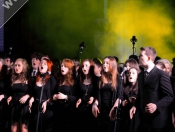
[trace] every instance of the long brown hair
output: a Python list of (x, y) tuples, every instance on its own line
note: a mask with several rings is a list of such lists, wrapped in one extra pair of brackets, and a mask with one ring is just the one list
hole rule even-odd
[(95, 75), (94, 72), (94, 65), (93, 61), (89, 59), (87, 59), (83, 60), (83, 62), (81, 63), (80, 70), (80, 80), (81, 84), (85, 79), (85, 76), (82, 70), (83, 66), (83, 63), (87, 61), (90, 63), (90, 67), (87, 77), (91, 79), (91, 83), (93, 80)]
[[(46, 74), (45, 78), (45, 82), (43, 83), (46, 83), (50, 77), (52, 69), (53, 63), (49, 58), (45, 57), (44, 56), (41, 60), (41, 61), (44, 60), (46, 61), (47, 65), (48, 68), (46, 73), (44, 74)], [(36, 78), (36, 82), (39, 82), (40, 81), (42, 77), (41, 78), (41, 74), (42, 73), (38, 72)]]
[(68, 58), (62, 60), (62, 64), (64, 64), (64, 66), (68, 68), (68, 73), (65, 75), (64, 76), (61, 74), (59, 82), (59, 86), (62, 86), (64, 82), (64, 85), (69, 86), (73, 86), (74, 84), (74, 80), (73, 75), (74, 77), (75, 71), (74, 62), (70, 59), (66, 59)]
[(19, 74), (16, 73), (14, 67), (12, 69), (12, 74), (11, 78), (12, 84), (10, 85), (13, 85), (16, 80), (18, 80), (23, 84), (25, 84), (27, 80), (28, 65), (27, 61), (26, 60), (22, 58), (18, 58), (15, 62), (20, 61), (22, 63), (23, 67), (22, 72)]
[(117, 75), (119, 74), (117, 69), (118, 65), (114, 57), (110, 56), (105, 57), (103, 60), (103, 64), (104, 62), (104, 61), (107, 57), (109, 60), (109, 72), (106, 73), (106, 71), (105, 73), (103, 68), (102, 70), (102, 74), (101, 79), (99, 83), (99, 87), (100, 89), (103, 85), (104, 87), (104, 82), (105, 78), (108, 82), (111, 82), (111, 86), (112, 90), (116, 90), (118, 84), (117, 83)]

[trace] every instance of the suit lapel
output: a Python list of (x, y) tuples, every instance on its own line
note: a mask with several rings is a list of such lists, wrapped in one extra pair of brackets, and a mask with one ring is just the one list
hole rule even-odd
[(149, 83), (149, 81), (151, 81), (154, 77), (156, 71), (156, 67), (154, 65), (154, 67), (149, 73), (149, 75), (148, 75), (146, 80), (144, 84)]

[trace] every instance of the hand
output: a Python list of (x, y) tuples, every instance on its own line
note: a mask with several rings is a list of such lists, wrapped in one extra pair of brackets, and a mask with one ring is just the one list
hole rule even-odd
[(156, 104), (150, 103), (146, 105), (145, 110), (147, 113), (151, 113), (151, 114), (155, 112), (157, 108)]
[(19, 102), (22, 104), (24, 104), (27, 100), (29, 97), (29, 95), (24, 95), (24, 96), (20, 98)]
[(79, 100), (76, 102), (76, 107), (77, 109), (80, 103), (81, 103), (81, 99), (77, 99)]
[(125, 100), (123, 102), (122, 100), (122, 105), (125, 106), (129, 103), (127, 102), (129, 101)]
[(67, 95), (64, 94), (60, 92), (58, 92), (57, 97), (57, 99), (67, 99)]
[(54, 94), (53, 96), (53, 100), (57, 100), (58, 98), (57, 99), (57, 94)]
[(173, 111), (172, 113), (172, 123), (175, 128), (175, 119)]
[(10, 96), (9, 98), (8, 96), (7, 103), (9, 106), (11, 99), (12, 101), (12, 96)]
[(136, 107), (134, 106), (130, 109), (129, 113), (130, 111), (130, 119), (132, 119), (134, 114), (135, 114), (136, 110)]
[(29, 113), (31, 113), (31, 108), (34, 101), (34, 100), (33, 96), (29, 101)]
[(47, 101), (45, 101), (44, 103), (43, 101), (42, 108), (42, 113), (45, 113), (47, 105)]
[(116, 111), (117, 107), (113, 107), (110, 111), (109, 116), (111, 121), (114, 121), (116, 118)]
[(92, 108), (92, 112), (95, 118), (96, 117), (97, 117), (100, 112), (97, 106), (95, 105), (93, 105)]
[(4, 94), (0, 95), (0, 102), (4, 97), (4, 95), (2, 95)]
[(129, 97), (129, 101), (132, 103), (134, 103), (136, 99), (136, 97)]
[(90, 97), (88, 102), (87, 102), (89, 105), (93, 103), (94, 99), (94, 97)]

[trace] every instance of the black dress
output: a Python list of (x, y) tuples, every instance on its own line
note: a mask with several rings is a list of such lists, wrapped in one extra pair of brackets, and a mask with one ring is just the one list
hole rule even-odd
[(74, 125), (73, 127), (73, 121), (75, 113), (75, 102), (77, 101), (77, 97), (75, 95), (75, 87), (62, 85), (63, 86), (58, 86), (56, 90), (55, 94), (59, 94), (57, 93), (60, 92), (68, 96), (68, 100), (62, 99), (61, 99), (54, 101), (54, 132), (67, 132), (73, 129)]
[[(125, 106), (122, 106), (121, 109), (122, 125), (122, 132), (136, 132), (137, 130), (137, 128), (139, 124), (139, 116), (138, 111), (135, 113), (132, 120), (130, 120), (130, 117), (129, 112), (132, 107), (134, 102), (132, 104), (129, 99), (129, 98), (133, 97), (135, 98), (137, 97), (138, 89), (138, 85), (134, 85), (136, 86), (127, 86), (124, 88), (123, 99), (123, 100), (127, 100), (128, 102), (129, 103)], [(137, 91), (136, 89), (137, 87)]]
[(109, 117), (110, 110), (111, 110), (117, 98), (121, 96), (121, 79), (118, 75), (117, 84), (117, 89), (116, 91), (112, 91), (111, 84), (112, 83), (107, 83), (103, 85), (100, 89), (99, 87), (98, 93), (98, 97), (99, 107), (100, 112), (98, 118), (99, 122), (98, 131), (101, 132), (112, 132), (114, 131), (115, 121), (111, 121)]
[[(51, 75), (50, 77), (44, 86), (43, 92), (42, 101), (40, 105), (39, 102), (40, 96), (41, 94), (42, 86), (37, 86), (35, 83), (34, 87), (34, 91), (32, 93), (34, 98), (34, 102), (32, 106), (32, 115), (34, 115), (34, 123), (35, 127), (33, 127), (34, 130), (32, 131), (36, 131), (37, 126), (38, 126), (38, 132), (52, 132), (53, 130), (53, 108), (51, 103), (47, 103), (47, 107), (45, 113), (40, 112), (42, 111), (41, 107), (43, 102), (49, 99), (53, 94), (53, 90), (54, 92), (57, 83), (55, 78)], [(37, 118), (39, 120), (37, 125)]]
[[(5, 125), (7, 120), (5, 110), (6, 112), (6, 101), (5, 96), (0, 102), (0, 130), (5, 131)], [(4, 83), (2, 79), (0, 79), (0, 95), (4, 95), (5, 94), (5, 90)]]
[(79, 131), (82, 131), (87, 132), (95, 130), (93, 124), (94, 126), (94, 121), (95, 121), (94, 117), (92, 113), (92, 103), (90, 106), (87, 102), (89, 101), (90, 97), (94, 97), (95, 95), (95, 91), (94, 84), (92, 83), (88, 85), (83, 84), (81, 83), (79, 87), (78, 93), (79, 92), (78, 98), (82, 99), (81, 100), (81, 102), (79, 106), (78, 107), (78, 124), (82, 127), (78, 127)]
[(28, 100), (23, 104), (22, 104), (19, 102), (20, 98), (27, 94), (29, 94), (29, 89), (30, 89), (28, 84), (18, 83), (14, 84), (13, 85), (11, 91), (11, 93), (12, 99), (10, 103), (11, 109), (11, 123), (17, 123), (15, 122), (21, 123), (27, 125), (28, 125), (29, 120), (28, 101), (30, 100)]

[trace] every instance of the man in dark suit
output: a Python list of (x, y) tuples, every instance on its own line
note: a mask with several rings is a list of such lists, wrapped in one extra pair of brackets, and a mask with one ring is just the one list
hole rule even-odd
[(171, 119), (170, 115), (168, 111), (168, 107), (173, 101), (174, 97), (172, 88), (169, 75), (163, 71), (157, 68), (154, 63), (154, 60), (156, 56), (156, 52), (154, 48), (150, 47), (141, 47), (140, 50), (139, 62), (145, 69), (138, 76), (138, 85), (139, 89), (138, 96), (136, 100), (135, 104), (130, 110), (130, 118), (132, 119), (133, 115), (136, 111), (136, 109), (139, 110), (140, 118), (140, 124), (138, 128), (138, 132), (163, 132), (167, 131), (167, 126)]

